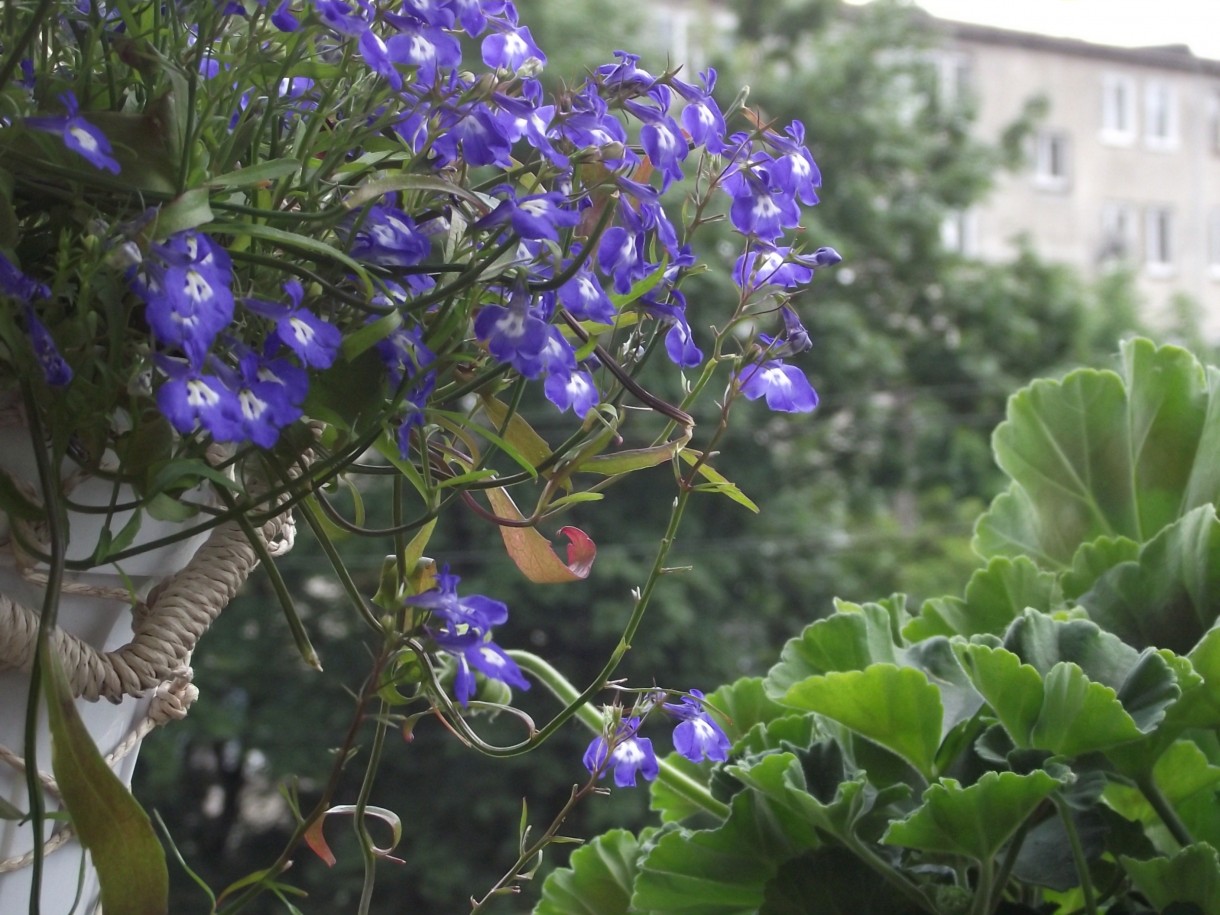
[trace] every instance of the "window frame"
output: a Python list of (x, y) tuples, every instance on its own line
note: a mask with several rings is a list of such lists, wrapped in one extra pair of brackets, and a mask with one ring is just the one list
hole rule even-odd
[(1102, 141), (1110, 145), (1129, 146), (1134, 144), (1138, 135), (1138, 111), (1137, 82), (1134, 76), (1123, 73), (1109, 72), (1102, 75), (1101, 99), (1101, 125), (1100, 136)]

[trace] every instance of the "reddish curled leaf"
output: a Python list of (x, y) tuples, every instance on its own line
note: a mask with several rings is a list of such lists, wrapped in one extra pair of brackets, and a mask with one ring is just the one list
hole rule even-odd
[(567, 552), (568, 560), (567, 567), (580, 579), (587, 578), (596, 555), (596, 546), (592, 539), (580, 529), (569, 525), (559, 529), (560, 534), (566, 536), (569, 541)]
[(326, 817), (322, 814), (308, 828), (303, 837), (310, 849), (329, 867), (334, 867), (336, 859), (325, 838), (323, 829)]
[[(558, 583), (582, 580), (588, 576), (596, 553), (595, 543), (585, 534), (575, 527), (564, 527), (560, 532), (569, 538), (568, 563), (564, 563), (555, 552), (553, 545), (533, 527), (501, 525), (500, 531), (510, 558), (530, 581), (536, 583)], [(524, 517), (504, 489), (489, 489), (485, 492), (497, 517), (512, 521), (525, 521)]]
[(334, 814), (351, 815), (361, 813), (365, 816), (381, 820), (391, 827), (392, 843), (387, 847), (371, 846), (371, 852), (382, 859), (397, 863), (405, 863), (400, 859), (390, 855), (402, 838), (401, 821), (397, 814), (385, 808), (369, 805), (361, 808), (356, 805), (336, 805), (329, 809), (308, 828), (303, 838), (309, 846), (328, 866), (332, 866), (337, 862), (324, 837), (323, 829), (326, 818)]

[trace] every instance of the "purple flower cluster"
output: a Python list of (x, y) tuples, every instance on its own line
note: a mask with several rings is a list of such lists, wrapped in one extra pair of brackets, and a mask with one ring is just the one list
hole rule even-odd
[(457, 589), (460, 579), (445, 568), (438, 576), (436, 587), (405, 600), (408, 605), (430, 611), (428, 630), (437, 645), (455, 660), (454, 692), (459, 702), (465, 707), (476, 690), (476, 670), (489, 679), (501, 681), (523, 690), (529, 690), (529, 684), (517, 665), (491, 638), (492, 628), (505, 622), (508, 616), (506, 604), (481, 595), (458, 596)]
[[(659, 766), (651, 740), (638, 734), (642, 721), (641, 716), (633, 715), (615, 725), (613, 736), (598, 736), (590, 743), (583, 757), (584, 766), (593, 774), (601, 777), (612, 768), (617, 787), (635, 787), (637, 774), (642, 775), (646, 781), (655, 779), (659, 771)], [(663, 711), (678, 719), (672, 737), (675, 750), (689, 761), (697, 763), (705, 759), (720, 762), (727, 761), (730, 745), (729, 737), (707, 711), (702, 691), (692, 689), (678, 704), (664, 703), (660, 706)]]

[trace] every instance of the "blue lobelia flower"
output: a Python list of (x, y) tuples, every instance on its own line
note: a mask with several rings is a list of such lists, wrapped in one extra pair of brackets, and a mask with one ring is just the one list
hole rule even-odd
[(283, 288), (291, 301), (290, 305), (251, 298), (243, 300), (244, 305), (257, 313), (276, 320), (276, 337), (297, 355), (306, 366), (313, 368), (327, 368), (333, 364), (342, 341), (341, 333), (338, 328), (301, 306), (304, 290), (297, 280), (290, 280), (284, 283)]
[(118, 174), (121, 166), (113, 157), (110, 143), (100, 129), (86, 121), (79, 113), (79, 105), (74, 93), (69, 91), (59, 96), (67, 112), (65, 116), (42, 116), (25, 118), (26, 127), (42, 131), (60, 134), (66, 147), (87, 159), (94, 167)]
[(641, 719), (634, 717), (625, 721), (617, 728), (612, 748), (604, 736), (600, 736), (590, 743), (583, 757), (583, 763), (590, 772), (604, 776), (608, 768), (613, 768), (615, 784), (622, 788), (635, 786), (637, 773), (641, 775), (648, 781), (655, 779), (659, 771), (659, 765), (650, 739), (636, 736)]
[(508, 614), (507, 606), (503, 603), (481, 595), (468, 595), (461, 598), (456, 591), (461, 577), (451, 574), (446, 566), (438, 575), (435, 587), (419, 594), (406, 598), (404, 603), (430, 611), (443, 625), (442, 629), (453, 635), (458, 635), (468, 630), (483, 634), (507, 620)]
[(408, 214), (394, 207), (376, 204), (370, 208), (352, 238), (348, 252), (356, 259), (379, 266), (400, 267), (414, 266), (424, 260), (431, 250), (431, 242)]
[(740, 166), (727, 176), (723, 184), (724, 189), (733, 198), (730, 210), (730, 219), (734, 227), (743, 234), (771, 242), (783, 235), (785, 229), (799, 224), (800, 214), (793, 192), (777, 183), (773, 161), (764, 154), (758, 154), (747, 164)]
[(483, 634), (473, 630), (457, 635), (443, 632), (433, 634), (437, 645), (456, 659), (457, 666), (454, 682), (454, 694), (464, 708), (476, 690), (475, 669), (489, 679), (501, 681), (525, 691), (531, 687), (517, 664), (496, 644)]
[(505, 25), (497, 25), (492, 32), (484, 38), (481, 44), (482, 59), (487, 66), (494, 69), (503, 69), (515, 72), (519, 70), (532, 60), (541, 65), (545, 65), (547, 58), (536, 44), (528, 27)]
[(232, 281), (231, 262), (226, 251), (202, 233), (188, 231), (174, 236), (154, 249), (154, 254), (132, 276), (132, 286), (146, 303), (146, 317), (156, 339), (162, 346), (181, 347), (193, 365), (200, 366), (217, 335), (232, 322), (234, 307), (230, 286)]
[(791, 247), (784, 246), (778, 247), (760, 242), (738, 258), (735, 265), (733, 276), (737, 286), (747, 290), (758, 289), (765, 285), (773, 285), (791, 289), (807, 284), (813, 279), (815, 268), (837, 264), (843, 259), (833, 248), (821, 247), (809, 255), (796, 254)]
[(280, 430), (302, 416), (302, 405), (308, 389), (308, 377), (304, 370), (284, 359), (262, 359), (253, 352), (247, 352), (239, 361), (239, 379), (230, 386), (236, 396), (237, 410), (230, 428), (218, 434), (214, 429), (213, 434), (218, 441), (251, 442), (263, 448), (270, 448), (278, 441)]
[(476, 337), (487, 345), (488, 349), (494, 357), (513, 366), (522, 376), (532, 379), (540, 376), (545, 368), (543, 353), (551, 342), (548, 324), (532, 313), (530, 295), (524, 288), (516, 290), (510, 295), (508, 305), (488, 305), (483, 307), (476, 318), (474, 326)]
[(236, 395), (221, 378), (215, 374), (204, 372), (202, 368), (181, 360), (158, 357), (155, 364), (168, 376), (157, 391), (157, 403), (160, 411), (181, 434), (191, 434), (201, 427), (219, 440), (231, 441), (240, 423), (238, 417), (240, 410)]
[(62, 387), (67, 385), (73, 377), (72, 369), (59, 351), (50, 332), (36, 314), (31, 306), (27, 305), (23, 311), (32, 347), (47, 383), (52, 387)]
[[(586, 268), (581, 268), (558, 290), (559, 301), (573, 316), (580, 320), (588, 320), (603, 324), (613, 324), (616, 317), (616, 312), (613, 304), (594, 273)], [(579, 250), (574, 248), (573, 255)]]
[(717, 77), (715, 69), (709, 68), (700, 74), (704, 87), (700, 88), (675, 78), (672, 85), (686, 103), (681, 112), (681, 121), (694, 144), (705, 148), (714, 155), (724, 151), (727, 126), (722, 112), (712, 95)]
[(741, 370), (735, 378), (743, 394), (749, 401), (765, 397), (768, 408), (782, 412), (811, 412), (818, 404), (818, 396), (803, 373), (794, 366), (788, 365), (778, 358), (758, 363), (752, 363)]
[(701, 691), (692, 689), (688, 695), (684, 696), (680, 704), (663, 704), (664, 710), (680, 719), (673, 733), (673, 742), (677, 752), (692, 762), (699, 762), (704, 758), (714, 761), (727, 761), (730, 742), (720, 725), (707, 713), (703, 700), (704, 696)]
[(550, 192), (518, 198), (508, 189), (501, 189), (508, 191), (509, 196), (501, 201), (493, 211), (476, 222), (474, 228), (480, 229), (509, 223), (522, 239), (559, 241), (559, 228), (576, 226), (580, 219), (580, 213), (565, 207), (566, 197), (558, 192)]
[(50, 290), (48, 286), (27, 276), (2, 253), (0, 253), (0, 292), (22, 303), (30, 303), (35, 300), (49, 298)]

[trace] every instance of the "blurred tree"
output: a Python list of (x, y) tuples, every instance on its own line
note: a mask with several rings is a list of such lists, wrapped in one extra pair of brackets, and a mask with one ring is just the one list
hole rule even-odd
[[(786, 417), (743, 402), (716, 466), (764, 508), (758, 517), (718, 495), (695, 498), (644, 630), (620, 670), (635, 685), (708, 688), (743, 673), (758, 672), (799, 625), (830, 610), (832, 598), (869, 599), (900, 589), (918, 596), (957, 589), (975, 561), (968, 548), (969, 520), (996, 488), (988, 441), (1009, 394), (1032, 376), (1106, 357), (1136, 321), (1129, 285), (1119, 274), (1092, 288), (1070, 270), (1045, 264), (1026, 249), (1010, 265), (978, 265), (943, 247), (942, 224), (984, 194), (997, 169), (1015, 165), (1024, 123), (1015, 124), (1005, 147), (986, 146), (972, 136), (970, 100), (941, 98), (926, 21), (896, 1), (846, 9), (834, 0), (733, 0), (739, 29), (718, 65), (722, 90), (749, 83), (756, 116), (781, 128), (799, 117), (826, 178), (821, 203), (801, 237), (808, 248), (833, 244), (846, 258), (796, 304), (814, 340), (814, 350), (799, 360), (824, 398), (813, 417)], [(319, 574), (319, 558), (302, 542), (283, 565), (327, 668), (305, 692), (280, 685), (301, 682), (301, 668), (278, 650), (288, 637), (269, 588), (257, 580), (210, 632), (194, 662), (203, 697), (187, 720), (148, 740), (136, 790), (162, 814), (191, 866), (215, 887), (268, 863), (290, 825), (275, 786), (291, 771), (302, 775), (298, 791), (307, 798), (331, 762), (325, 748), (339, 744), (366, 658), (357, 622)], [(400, 812), (406, 825), (402, 867), (382, 863), (373, 912), (458, 911), (514, 860), (521, 800), (528, 797), (531, 823), (545, 824), (581, 775), (579, 756), (589, 737), (574, 727), (528, 758), (487, 762), (426, 721), (411, 742), (390, 746), (373, 802)], [(644, 579), (674, 493), (671, 468), (660, 466), (572, 515), (600, 546), (591, 580), (548, 590), (527, 586), (503, 556), (495, 530), (474, 515), (448, 514), (428, 550), (462, 574), (464, 587), (507, 601), (513, 617), (497, 638), (504, 645), (538, 649), (578, 682), (590, 677), (617, 643), (634, 588)], [(555, 74), (580, 73), (621, 47), (640, 47), (648, 20), (634, 1), (518, 2)], [(351, 825), (333, 821), (326, 828), (340, 862), (332, 871), (304, 852), (290, 875), (310, 896), (293, 902), (308, 915), (351, 911), (359, 894), (359, 858), (343, 838)], [(579, 810), (564, 831), (582, 836), (641, 813), (646, 793), (618, 791)], [(728, 313), (732, 262), (724, 261), (690, 290), (692, 327)], [(349, 541), (348, 557), (371, 592), (380, 560)], [(536, 690), (517, 698), (541, 721), (555, 706)], [(192, 899), (181, 872), (175, 898)], [(522, 911), (524, 904), (507, 901), (494, 911)], [(535, 417), (544, 435), (547, 412)]]

